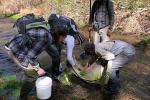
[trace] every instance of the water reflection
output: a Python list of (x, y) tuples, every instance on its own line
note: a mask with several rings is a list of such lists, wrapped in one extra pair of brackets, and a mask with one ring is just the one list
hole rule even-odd
[(17, 72), (17, 73), (16, 72), (18, 68), (16, 65), (16, 63), (15, 65), (11, 58), (10, 59), (4, 47), (3, 45), (0, 50), (0, 70), (4, 71), (3, 72), (3, 74), (10, 75), (14, 74), (19, 74), (21, 72)]

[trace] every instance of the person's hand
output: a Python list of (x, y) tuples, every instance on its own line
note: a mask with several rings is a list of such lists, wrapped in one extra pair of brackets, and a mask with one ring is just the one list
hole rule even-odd
[(87, 71), (89, 67), (88, 64), (83, 67), (80, 67), (79, 70), (85, 72)]
[(90, 32), (94, 29), (93, 28), (90, 24), (88, 27), (88, 31)]
[(44, 69), (40, 68), (39, 68), (37, 72), (39, 77), (40, 76), (41, 76), (45, 74), (46, 73)]
[(109, 37), (110, 37), (114, 29), (114, 27), (110, 26), (109, 27), (107, 34)]
[(76, 38), (75, 41), (75, 45), (79, 45), (80, 43)]
[(108, 29), (107, 35), (110, 37), (112, 33), (112, 30)]
[(81, 70), (82, 72), (86, 72), (88, 70), (88, 66), (84, 66)]

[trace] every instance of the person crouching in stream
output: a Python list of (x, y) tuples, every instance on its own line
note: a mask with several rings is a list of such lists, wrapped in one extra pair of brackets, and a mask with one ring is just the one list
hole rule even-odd
[(108, 41), (94, 45), (94, 43), (89, 43), (85, 45), (84, 49), (86, 54), (91, 55), (91, 60), (89, 60), (88, 65), (81, 70), (87, 70), (89, 66), (96, 61), (98, 59), (107, 61), (107, 70), (110, 74), (110, 77), (108, 83), (102, 92), (107, 95), (113, 95), (118, 93), (119, 91), (120, 86), (119, 79), (119, 69), (123, 67), (124, 67), (125, 64), (129, 63), (135, 54), (135, 50), (134, 46), (124, 41), (118, 40), (114, 40), (112, 41)]

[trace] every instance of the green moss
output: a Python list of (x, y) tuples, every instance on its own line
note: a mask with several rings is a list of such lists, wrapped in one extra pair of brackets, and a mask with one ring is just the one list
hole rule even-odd
[(10, 17), (11, 19), (16, 20), (21, 17), (20, 15), (16, 14)]
[(10, 95), (13, 97), (10, 99), (14, 100), (18, 100), (17, 99), (20, 94), (20, 91), (21, 87), (16, 87), (18, 88), (14, 88), (16, 89), (12, 91)]
[(0, 70), (0, 76), (2, 76), (3, 72), (4, 71)]
[(9, 76), (2, 76), (2, 78), (0, 79), (2, 79), (4, 84), (0, 84), (0, 88), (2, 88), (9, 89), (7, 88), (11, 89), (14, 89), (18, 87), (19, 85), (20, 87), (20, 82), (17, 80), (16, 75), (11, 75)]
[[(3, 94), (0, 94), (0, 97), (2, 95), (6, 96), (5, 95), (9, 97), (9, 99), (13, 100), (17, 100), (17, 99), (20, 94), (21, 82), (18, 81), (16, 77), (16, 75), (3, 76), (3, 74), (1, 78), (2, 84), (0, 84), (0, 88), (3, 92)], [(5, 91), (5, 89), (7, 91), (7, 95)]]
[(0, 18), (7, 18), (8, 17), (12, 19), (12, 20), (16, 20), (21, 17), (21, 16), (15, 13), (13, 14), (0, 14)]
[(150, 43), (150, 34), (149, 36), (145, 36), (143, 40), (144, 43)]

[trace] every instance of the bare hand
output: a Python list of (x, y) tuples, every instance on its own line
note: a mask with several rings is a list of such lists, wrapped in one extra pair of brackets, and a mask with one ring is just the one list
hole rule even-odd
[(39, 76), (41, 76), (45, 74), (46, 73), (44, 69), (40, 68), (39, 68), (37, 72)]
[(89, 25), (88, 30), (90, 33), (93, 29), (93, 27), (91, 26), (90, 27)]
[(78, 40), (76, 38), (75, 40), (75, 45), (79, 45), (80, 44)]
[(80, 70), (84, 72), (86, 72), (87, 71), (89, 67), (87, 63), (87, 65), (83, 67), (80, 67)]
[(110, 37), (112, 33), (112, 30), (108, 29), (107, 35)]
[(81, 71), (86, 72), (88, 68), (88, 66), (86, 66), (82, 68)]

